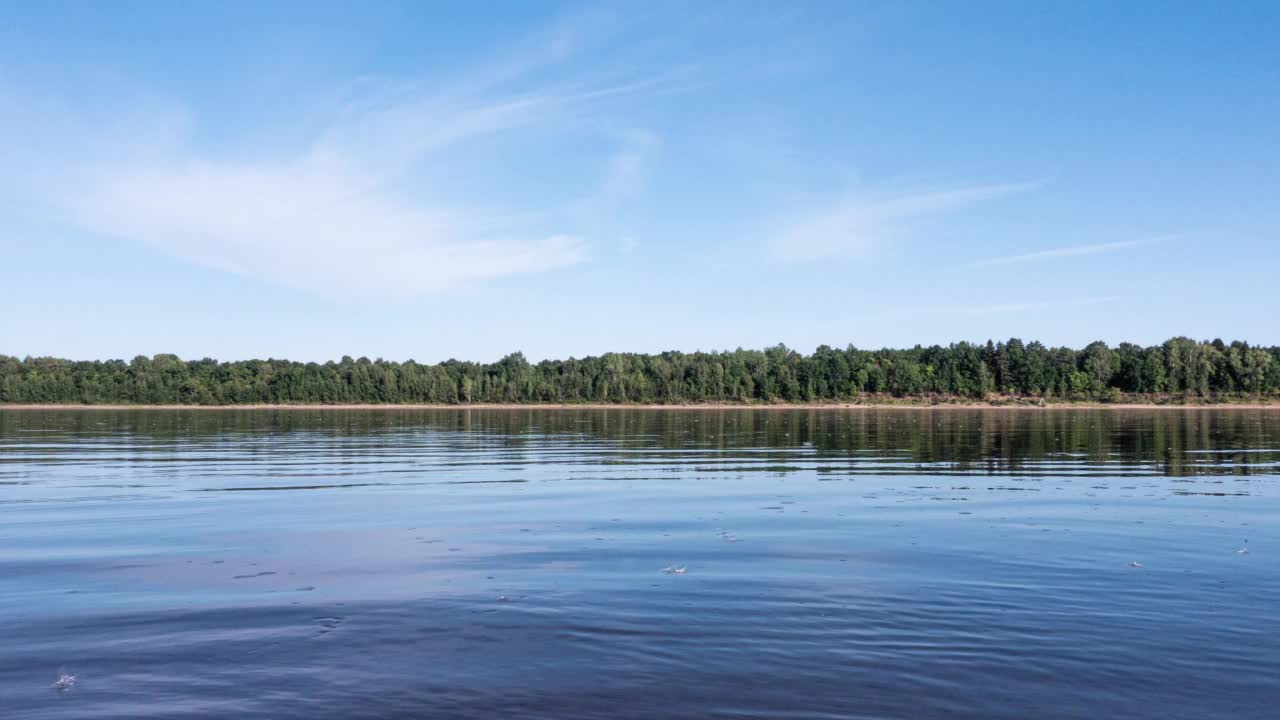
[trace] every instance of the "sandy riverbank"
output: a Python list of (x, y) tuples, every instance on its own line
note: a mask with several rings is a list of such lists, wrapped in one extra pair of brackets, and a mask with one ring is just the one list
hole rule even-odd
[(225, 405), (17, 404), (0, 405), (0, 411), (111, 410), (181, 410), (215, 411), (246, 410), (326, 411), (345, 410), (379, 411), (484, 409), (489, 410), (789, 410), (1015, 410), (1038, 411), (1096, 409), (1113, 410), (1267, 410), (1280, 411), (1280, 403), (1250, 402), (1233, 402), (1194, 404), (1116, 403), (1048, 403), (1042, 406), (1033, 404), (962, 402), (934, 404), (904, 402), (900, 403), (787, 403), (765, 404), (723, 403), (678, 404), (617, 404), (595, 403), (563, 404), (494, 404), (486, 403), (464, 404), (247, 404)]

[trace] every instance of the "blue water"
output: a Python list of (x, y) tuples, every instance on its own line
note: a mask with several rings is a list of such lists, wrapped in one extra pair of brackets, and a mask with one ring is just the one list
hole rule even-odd
[[(0, 411), (0, 718), (1275, 718), (1280, 716), (1280, 412), (1249, 410), (670, 410), (527, 410), (426, 411)], [(68, 689), (52, 689), (61, 672), (76, 677)]]

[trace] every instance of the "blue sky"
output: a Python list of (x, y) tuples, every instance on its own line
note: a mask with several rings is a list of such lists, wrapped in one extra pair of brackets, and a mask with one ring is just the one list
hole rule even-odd
[(1079, 346), (1096, 339), (1154, 343), (1176, 334), (1280, 344), (1280, 7), (1274, 3), (614, 3), (220, 3), (194, 9), (167, 3), (5, 3), (0, 28), (0, 252), (6, 309), (0, 316), (0, 354), (103, 358), (173, 352), (185, 357), (335, 359), (345, 354), (394, 359), (495, 359), (517, 348), (535, 359), (615, 351), (708, 350), (784, 343), (807, 352), (820, 344), (879, 347), (1018, 337)]

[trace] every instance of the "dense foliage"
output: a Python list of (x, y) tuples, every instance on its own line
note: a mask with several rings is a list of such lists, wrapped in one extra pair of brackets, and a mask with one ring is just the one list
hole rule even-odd
[(243, 403), (634, 403), (855, 401), (869, 395), (911, 398), (985, 398), (993, 395), (1074, 400), (1118, 400), (1133, 394), (1213, 398), (1280, 395), (1280, 347), (1254, 347), (1242, 342), (1197, 342), (1180, 336), (1153, 348), (1124, 343), (1113, 349), (1100, 341), (1078, 350), (1012, 340), (1007, 342), (876, 350), (819, 348), (808, 357), (780, 345), (760, 351), (624, 354), (530, 363), (518, 352), (490, 365), (452, 360), (432, 365), (344, 358), (340, 362), (304, 363), (281, 360), (216, 361), (211, 359), (185, 361), (167, 354), (124, 361), (78, 361), (0, 356), (0, 403), (238, 404)]

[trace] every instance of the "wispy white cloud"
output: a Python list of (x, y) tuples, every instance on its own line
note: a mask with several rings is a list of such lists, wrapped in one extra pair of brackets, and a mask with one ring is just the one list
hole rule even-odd
[(610, 159), (605, 180), (599, 194), (599, 200), (607, 206), (615, 205), (634, 192), (644, 183), (651, 169), (654, 158), (661, 146), (661, 140), (658, 135), (650, 131), (637, 129), (625, 133), (621, 149)]
[(655, 132), (642, 129), (632, 129), (618, 134), (619, 147), (602, 166), (600, 179), (591, 194), (577, 202), (572, 213), (578, 225), (588, 229), (591, 234), (612, 237), (625, 254), (632, 252), (639, 244), (634, 235), (635, 231), (627, 222), (626, 206), (644, 191), (648, 185), (656, 159), (662, 148), (662, 140)]
[(418, 101), (347, 114), (295, 157), (239, 161), (220, 160), (189, 147), (144, 164), (114, 164), (99, 168), (75, 199), (71, 215), (95, 232), (142, 241), (189, 261), (287, 286), (314, 291), (409, 295), (479, 280), (568, 266), (584, 259), (584, 241), (565, 232), (538, 233), (529, 227), (493, 228), (491, 219), (400, 192), (396, 184), (441, 151), (473, 138), (494, 134), (534, 121), (551, 97), (525, 97), (469, 106)]
[(420, 208), (363, 185), (368, 179), (335, 171), (316, 171), (294, 165), (274, 167), (190, 164), (178, 167), (143, 170), (105, 182), (80, 198), (79, 220), (99, 232), (141, 241), (193, 262), (295, 288), (325, 292), (409, 295), (478, 280), (561, 267), (583, 260), (583, 243), (575, 237), (556, 235), (541, 238), (509, 237), (471, 231), (467, 219), (442, 210)]
[[(95, 234), (143, 242), (184, 260), (282, 285), (322, 293), (412, 295), (499, 277), (563, 268), (586, 260), (588, 244), (576, 219), (582, 200), (569, 197), (534, 214), (502, 203), (510, 199), (497, 192), (465, 207), (455, 193), (438, 196), (432, 189), (449, 185), (450, 171), (467, 165), (468, 153), (502, 136), (529, 130), (520, 140), (534, 142), (572, 127), (581, 113), (653, 89), (653, 80), (597, 72), (589, 78), (554, 72), (575, 47), (574, 33), (562, 28), (510, 58), (425, 87), (422, 83), (362, 79), (328, 113), (330, 120), (289, 146), (252, 154), (211, 144), (199, 136), (202, 118), (192, 109), (168, 99), (158, 103), (171, 111), (140, 117), (123, 109), (134, 103), (118, 101), (78, 115), (75, 101), (49, 101), (50, 110), (1, 121), (0, 155), (20, 154), (22, 160), (0, 171), (0, 186), (20, 186), (62, 219)], [(648, 158), (660, 143), (655, 134), (639, 130), (622, 134), (592, 197), (601, 208), (615, 207), (645, 179)], [(11, 88), (0, 88), (0, 106), (31, 105)], [(42, 137), (41, 151), (20, 148), (19, 137)], [(60, 118), (58, 127), (44, 127), (42, 117)]]
[(985, 259), (961, 265), (960, 268), (976, 268), (1069, 257), (1099, 254), (1130, 248), (1148, 245), (1159, 242), (1161, 238), (1150, 238), (1106, 243), (1090, 244), (1056, 248), (1040, 251)]
[(964, 304), (941, 306), (930, 308), (930, 312), (969, 315), (981, 315), (1032, 312), (1083, 307), (1104, 304), (1116, 301), (1118, 297), (1108, 296), (1074, 299), (1068, 300), (1019, 302), (968, 305)]
[(507, 275), (548, 270), (583, 261), (586, 242), (568, 232), (542, 232), (532, 227), (493, 228), (491, 217), (441, 205), (398, 189), (398, 184), (438, 154), (466, 142), (535, 122), (561, 99), (547, 93), (469, 104), (450, 99), (413, 101), (348, 112), (296, 157), (235, 162), (211, 157), (189, 147), (153, 163), (103, 168), (76, 199), (73, 216), (93, 231), (145, 242), (190, 261), (296, 288), (318, 291), (409, 295)]
[(849, 193), (837, 201), (791, 218), (771, 235), (771, 244), (781, 257), (791, 260), (814, 260), (837, 256), (855, 256), (864, 254), (879, 244), (899, 238), (910, 232), (914, 221), (933, 215), (1035, 188), (1039, 183), (1007, 183), (892, 194)]

